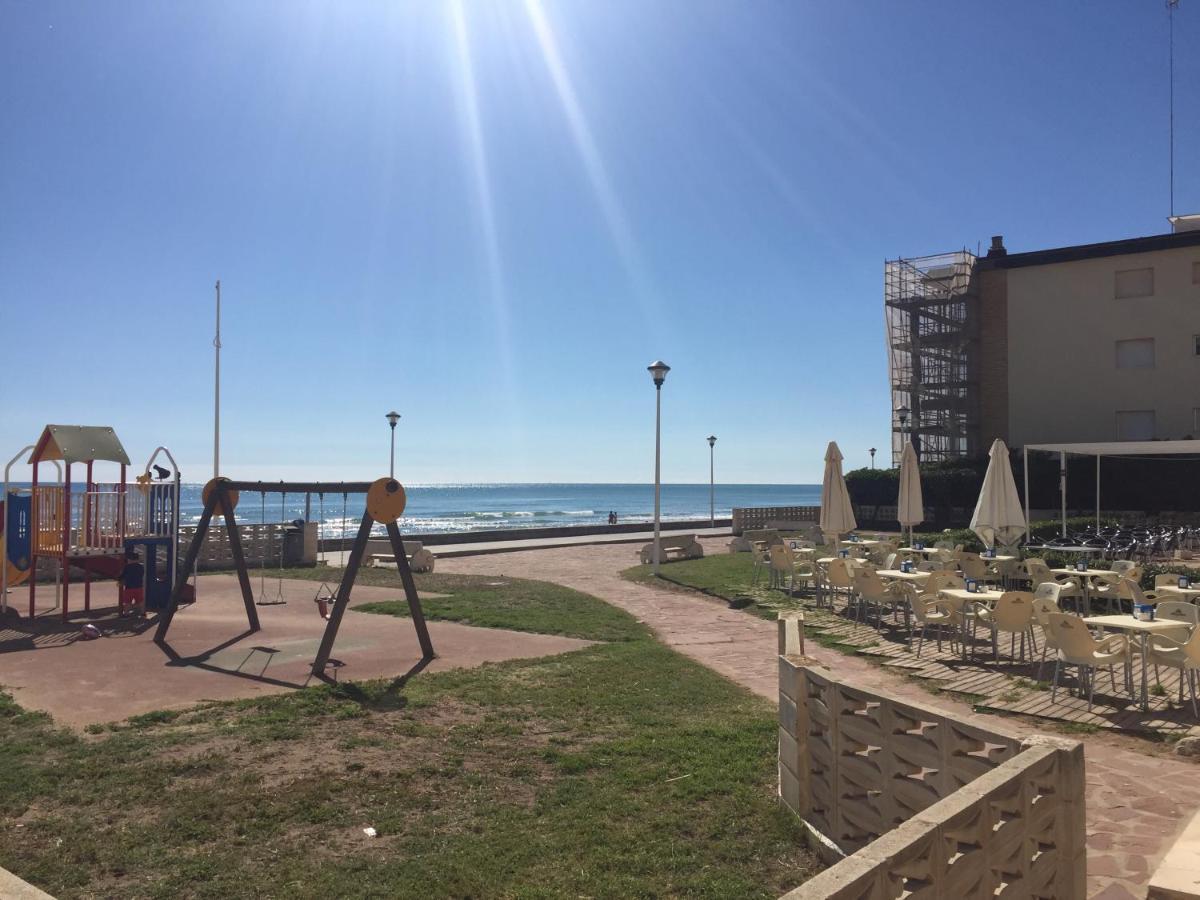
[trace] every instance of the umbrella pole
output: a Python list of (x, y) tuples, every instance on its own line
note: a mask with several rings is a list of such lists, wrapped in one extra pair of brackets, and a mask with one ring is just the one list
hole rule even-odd
[(1066, 524), (1067, 516), (1067, 497), (1066, 493), (1067, 485), (1067, 477), (1066, 456), (1065, 451), (1060, 451), (1060, 483), (1061, 505), (1061, 535), (1064, 539), (1067, 534), (1067, 528)]
[(1027, 545), (1029, 540), (1029, 530), (1030, 512), (1028, 447), (1027, 445), (1023, 447), (1023, 462), (1024, 490), (1026, 530), (1025, 537)]

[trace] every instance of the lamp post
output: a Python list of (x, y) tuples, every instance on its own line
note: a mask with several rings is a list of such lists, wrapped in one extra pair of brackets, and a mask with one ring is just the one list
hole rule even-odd
[(714, 469), (714, 446), (717, 440), (716, 436), (710, 435), (707, 439), (710, 449), (710, 528), (715, 528), (715, 492)]
[(390, 426), (391, 432), (391, 443), (390, 464), (389, 477), (394, 479), (395, 432), (396, 427), (401, 417), (401, 415), (393, 410), (385, 415)]
[(221, 347), (220, 330), (221, 308), (221, 286), (218, 279), (215, 286), (216, 296), (216, 316), (215, 335), (212, 343), (215, 351), (214, 376), (214, 441), (213, 460), (214, 478), (219, 477), (220, 473), (219, 453), (220, 449), (220, 351)]
[(661, 388), (670, 367), (661, 360), (657, 360), (647, 367), (653, 380), (656, 391), (655, 471), (654, 509), (653, 574), (658, 577), (661, 555), (661, 541), (660, 537), (661, 523)]
[(869, 452), (871, 460), (871, 468), (874, 469), (875, 467), (875, 457), (877, 449), (873, 447), (869, 448)]

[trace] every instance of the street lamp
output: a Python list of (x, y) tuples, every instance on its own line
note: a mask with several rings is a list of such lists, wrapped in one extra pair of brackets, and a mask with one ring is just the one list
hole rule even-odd
[(875, 467), (875, 457), (877, 449), (873, 447), (869, 448), (869, 452), (871, 459), (871, 468), (874, 469)]
[(661, 388), (670, 367), (661, 360), (657, 360), (647, 367), (656, 388), (656, 417), (655, 462), (654, 519), (653, 564), (652, 570), (654, 575), (658, 577), (661, 554), (661, 542), (660, 538), (661, 520)]
[(710, 528), (715, 528), (715, 493), (714, 470), (714, 446), (717, 440), (716, 436), (710, 435), (707, 439), (710, 449)]
[[(900, 453), (904, 452), (904, 443), (908, 438), (908, 414), (911, 410), (906, 407), (900, 407), (896, 412), (896, 419), (900, 419)], [(892, 462), (895, 463), (895, 455), (893, 453)]]
[(401, 415), (393, 410), (385, 415), (390, 426), (391, 432), (391, 453), (390, 470), (389, 477), (394, 479), (395, 434), (395, 430)]

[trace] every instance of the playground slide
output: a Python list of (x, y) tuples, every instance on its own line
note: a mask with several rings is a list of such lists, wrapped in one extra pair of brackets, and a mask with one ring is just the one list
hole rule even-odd
[(96, 575), (116, 579), (120, 577), (124, 569), (125, 561), (123, 557), (117, 556), (87, 556), (85, 557), (69, 557), (68, 562), (73, 566)]
[(4, 563), (7, 567), (7, 584), (9, 588), (13, 587), (22, 583), (29, 577), (30, 569), (19, 569), (10, 562), (6, 561)]

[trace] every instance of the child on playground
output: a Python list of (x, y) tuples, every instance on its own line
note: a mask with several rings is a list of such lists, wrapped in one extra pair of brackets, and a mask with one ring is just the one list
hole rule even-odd
[(130, 549), (126, 554), (126, 560), (122, 573), (119, 605), (121, 613), (124, 614), (127, 606), (135, 606), (137, 615), (144, 617), (146, 613), (144, 587), (145, 570), (139, 558), (137, 551)]

